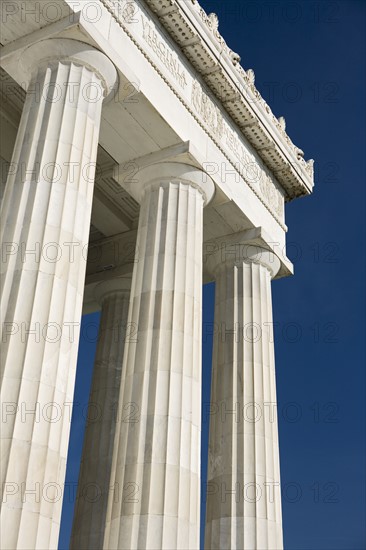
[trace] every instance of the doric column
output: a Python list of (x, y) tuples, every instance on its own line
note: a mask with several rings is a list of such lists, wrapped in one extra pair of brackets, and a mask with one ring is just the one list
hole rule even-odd
[(88, 45), (74, 40), (49, 39), (27, 47), (20, 60), (25, 75), (29, 71), (29, 84), (1, 212), (1, 238), (3, 255), (2, 276), (2, 316), (3, 324), (1, 362), (3, 414), (1, 430), (3, 501), (1, 513), (2, 548), (11, 549), (57, 548), (68, 446), (86, 262), (84, 255), (87, 247), (91, 213), (94, 173), (103, 98), (108, 95), (117, 78), (115, 67), (106, 56)]
[(118, 498), (111, 494), (109, 498), (108, 523), (103, 547), (107, 549), (152, 550), (197, 549), (199, 545), (200, 513), (201, 370), (202, 246), (203, 205), (213, 196), (214, 186), (208, 176), (192, 166), (179, 163), (160, 163), (144, 169), (135, 177), (135, 196), (141, 203), (137, 243), (137, 261), (133, 275), (129, 321), (137, 327), (137, 342), (126, 342), (120, 394), (120, 407), (125, 403), (134, 403), (136, 423), (121, 423), (116, 436), (113, 463), (113, 482), (119, 491)]
[(280, 262), (271, 252), (253, 245), (235, 243), (230, 240), (222, 242), (216, 253), (208, 258), (208, 265), (214, 274), (216, 282), (215, 307), (215, 330), (210, 415), (209, 455), (206, 515), (205, 546), (206, 550), (278, 550), (282, 548), (282, 532), (279, 451), (276, 406), (276, 389), (271, 298), (271, 279), (278, 271)]
[(98, 550), (102, 549), (110, 482), (113, 448), (115, 431), (118, 423), (128, 420), (130, 410), (125, 404), (122, 411), (118, 410), (118, 403), (124, 347), (126, 339), (133, 338), (133, 332), (127, 323), (131, 282), (131, 277), (121, 277), (98, 284), (95, 290), (96, 299), (102, 306), (98, 343), (95, 360), (89, 403), (90, 407), (88, 415), (91, 419), (87, 424), (85, 433), (73, 527), (70, 548), (77, 550), (83, 549)]

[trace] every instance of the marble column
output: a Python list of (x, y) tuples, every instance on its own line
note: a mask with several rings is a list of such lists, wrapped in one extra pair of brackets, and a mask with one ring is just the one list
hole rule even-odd
[(256, 246), (229, 242), (221, 244), (216, 253), (208, 259), (208, 266), (215, 275), (216, 284), (215, 305), (215, 329), (210, 414), (209, 455), (206, 513), (205, 546), (206, 550), (278, 550), (283, 547), (282, 534), (280, 477), (273, 334), (271, 292), (271, 280), (279, 270), (280, 262), (271, 252)]
[(116, 435), (112, 482), (119, 494), (109, 495), (108, 520), (103, 549), (154, 550), (197, 549), (199, 545), (200, 515), (201, 373), (202, 265), (202, 241), (203, 207), (213, 196), (214, 185), (207, 175), (192, 166), (179, 163), (160, 163), (141, 170), (135, 178), (135, 196), (141, 203), (137, 243), (137, 261), (133, 275), (129, 321), (137, 326), (137, 342), (126, 342), (119, 404), (134, 403), (134, 423), (121, 423)]
[(102, 549), (110, 482), (114, 438), (116, 427), (121, 422), (128, 420), (130, 411), (128, 404), (123, 406), (123, 410), (118, 410), (118, 404), (123, 356), (126, 339), (133, 337), (133, 327), (129, 327), (127, 322), (131, 283), (131, 277), (119, 277), (98, 284), (95, 290), (96, 299), (101, 305), (101, 319), (89, 403), (89, 410), (80, 469), (78, 489), (70, 548), (77, 550), (83, 549), (98, 550)]
[(24, 74), (29, 76), (29, 83), (1, 212), (1, 239), (3, 255), (1, 312), (3, 321), (1, 365), (1, 396), (3, 404), (1, 434), (3, 501), (1, 512), (2, 549), (32, 549), (57, 548), (62, 504), (72, 405), (86, 263), (86, 254), (90, 224), (94, 179), (94, 172), (103, 99), (109, 94), (117, 79), (115, 67), (106, 56), (87, 44), (67, 39), (49, 39), (32, 45), (25, 50), (20, 59)]

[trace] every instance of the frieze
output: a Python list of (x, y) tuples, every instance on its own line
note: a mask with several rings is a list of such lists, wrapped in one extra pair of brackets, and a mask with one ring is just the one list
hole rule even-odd
[(192, 91), (191, 102), (194, 109), (198, 113), (213, 135), (225, 145), (232, 153), (236, 159), (234, 163), (236, 169), (246, 182), (256, 186), (257, 190), (265, 201), (275, 212), (282, 219), (284, 214), (283, 207), (284, 199), (280, 191), (276, 186), (267, 168), (260, 164), (253, 154), (250, 154), (247, 148), (243, 145), (242, 140), (238, 133), (233, 130), (223, 116), (221, 111), (201, 86), (198, 81), (194, 80), (192, 86)]
[(223, 118), (220, 110), (213, 102), (208, 95), (204, 93), (200, 84), (194, 79), (192, 86), (191, 103), (195, 110), (201, 117), (212, 133), (219, 139), (221, 139), (223, 135)]
[(142, 13), (141, 18), (143, 30), (143, 38), (162, 62), (171, 74), (183, 89), (185, 89), (187, 85), (187, 78), (186, 73), (178, 58), (177, 54), (160, 38), (153, 25)]

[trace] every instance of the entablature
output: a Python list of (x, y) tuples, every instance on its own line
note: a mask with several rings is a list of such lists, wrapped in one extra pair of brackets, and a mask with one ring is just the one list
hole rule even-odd
[[(208, 105), (214, 98), (219, 101), (219, 106), (225, 109), (245, 137), (256, 150), (266, 165), (273, 173), (283, 189), (286, 201), (311, 193), (314, 183), (313, 160), (305, 161), (303, 151), (294, 145), (285, 130), (285, 123), (283, 117), (277, 119), (267, 103), (261, 96), (255, 85), (254, 71), (250, 69), (245, 71), (240, 64), (240, 56), (230, 49), (218, 30), (218, 19), (215, 13), (207, 14), (196, 0), (136, 0), (127, 4), (129, 12), (117, 10), (115, 0), (100, 0), (119, 21), (126, 32), (133, 34), (144, 11), (144, 3), (152, 10), (161, 24), (202, 78), (209, 90), (209, 95), (200, 87), (199, 82), (193, 84), (192, 102), (199, 111), (204, 109), (202, 102)], [(156, 29), (148, 29), (146, 37), (152, 43)], [(177, 75), (184, 87), (184, 74), (178, 70)], [(220, 119), (216, 125), (220, 126)]]

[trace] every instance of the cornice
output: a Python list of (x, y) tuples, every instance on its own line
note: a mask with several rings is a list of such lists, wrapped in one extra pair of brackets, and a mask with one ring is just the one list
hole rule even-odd
[(264, 162), (274, 174), (286, 193), (286, 201), (311, 193), (314, 183), (313, 160), (306, 161), (302, 150), (295, 146), (286, 132), (283, 116), (277, 119), (255, 86), (255, 78), (254, 71), (250, 69), (246, 71), (240, 64), (240, 56), (229, 48), (218, 30), (219, 21), (215, 13), (207, 14), (196, 0), (142, 0), (155, 14), (164, 28), (183, 51), (185, 55), (201, 76), (213, 94), (217, 98), (248, 140), (253, 145)]

